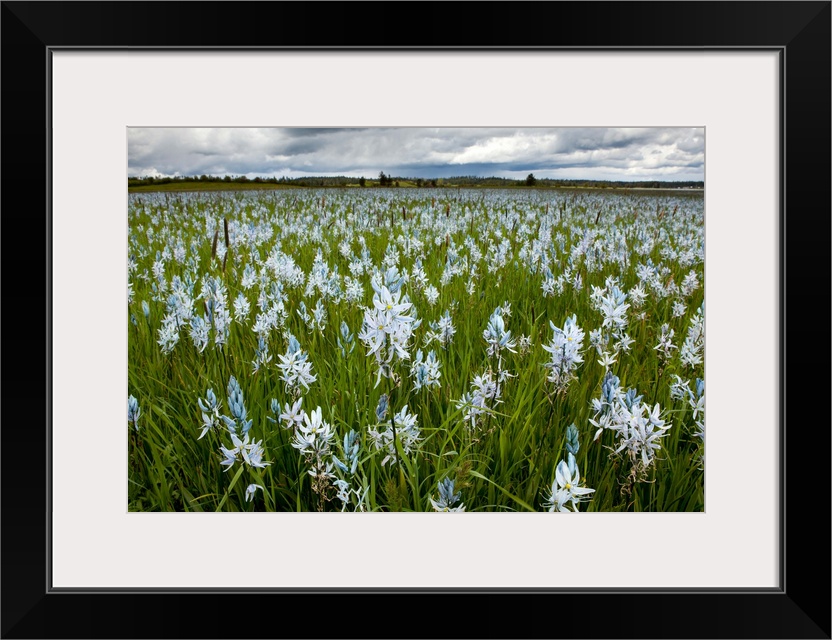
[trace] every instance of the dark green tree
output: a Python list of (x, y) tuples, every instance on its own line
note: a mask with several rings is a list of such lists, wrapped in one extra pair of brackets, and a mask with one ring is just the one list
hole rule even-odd
[(536, 178), (534, 177), (533, 173), (530, 173), (527, 177), (525, 181), (525, 185), (531, 187), (535, 186), (537, 182)]

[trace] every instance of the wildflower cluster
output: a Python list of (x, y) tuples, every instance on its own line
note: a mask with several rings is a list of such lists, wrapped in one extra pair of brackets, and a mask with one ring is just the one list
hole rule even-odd
[(588, 421), (597, 428), (594, 440), (598, 439), (604, 429), (612, 430), (618, 439), (615, 454), (626, 450), (634, 464), (639, 460), (645, 469), (654, 463), (657, 451), (661, 449), (660, 440), (671, 426), (661, 417), (661, 407), (657, 402), (652, 408), (642, 403), (642, 398), (635, 390), (630, 389), (625, 392), (620, 388), (620, 379), (608, 371), (602, 383), (601, 397), (592, 400), (594, 416)]
[(226, 472), (230, 469), (236, 461), (244, 462), (251, 467), (263, 468), (272, 463), (263, 461), (264, 450), (262, 445), (262, 441), (251, 441), (248, 433), (241, 438), (234, 432), (230, 430), (229, 434), (232, 441), (232, 448), (227, 448), (221, 445), (220, 450), (224, 457), (220, 462), (221, 465), (226, 467)]
[(464, 394), (457, 404), (457, 408), (463, 409), (463, 419), (470, 431), (475, 431), (482, 425), (483, 417), (491, 414), (494, 408), (501, 400), (502, 388), (500, 382), (494, 379), (493, 373), (489, 370), (482, 374), (475, 376), (471, 384), (471, 391)]
[[(703, 379), (697, 378), (693, 390), (688, 380), (683, 380), (680, 376), (676, 375), (676, 382), (670, 386), (671, 397), (678, 400), (685, 400), (691, 409), (695, 427), (692, 435), (700, 440), (700, 444), (704, 446), (705, 431), (704, 433), (705, 408), (705, 387)], [(704, 459), (701, 455), (699, 463), (704, 464)]]
[(414, 390), (418, 390), (424, 387), (434, 386), (439, 387), (440, 383), (439, 379), (441, 375), (439, 362), (434, 351), (428, 352), (427, 357), (423, 359), (423, 354), (420, 348), (417, 352), (411, 368), (411, 375), (414, 379)]
[(349, 327), (346, 322), (342, 321), (340, 327), (340, 335), (337, 339), (337, 344), (341, 353), (342, 357), (345, 357), (353, 352), (355, 345), (354, 336), (350, 331)]
[[(228, 405), (232, 418), (225, 416), (221, 416), (230, 432), (235, 433), (238, 426), (244, 435), (247, 434), (253, 424), (253, 420), (247, 420), (247, 412), (244, 403), (243, 392), (238, 382), (234, 376), (231, 375), (227, 388)], [(208, 393), (213, 393), (210, 389)], [(202, 407), (200, 402), (200, 409)]]
[(204, 437), (209, 431), (222, 425), (226, 427), (233, 446), (228, 448), (220, 444), (220, 451), (224, 457), (220, 462), (227, 472), (237, 460), (245, 463), (251, 467), (264, 468), (271, 463), (263, 461), (264, 449), (261, 441), (254, 441), (250, 439), (250, 430), (254, 421), (247, 418), (242, 389), (235, 377), (231, 375), (227, 388), (229, 416), (220, 413), (220, 404), (212, 389), (208, 389), (205, 398), (198, 398), (198, 404), (202, 414), (202, 432), (198, 439)]
[(334, 431), (329, 423), (323, 420), (321, 407), (318, 407), (310, 413), (301, 413), (302, 421), (295, 422), (294, 438), (292, 444), (305, 458), (309, 468), (307, 472), (312, 478), (312, 485), (313, 491), (323, 497), (327, 488), (335, 477), (332, 472), (334, 463), (331, 458), (331, 445), (335, 435)]
[(577, 324), (577, 319), (574, 315), (566, 319), (563, 328), (559, 328), (550, 321), (550, 326), (554, 333), (552, 340), (548, 345), (543, 345), (543, 349), (551, 354), (551, 359), (544, 365), (550, 371), (546, 379), (553, 384), (555, 392), (564, 392), (571, 381), (576, 377), (574, 372), (579, 364), (583, 362), (581, 351), (585, 334)]
[(380, 465), (384, 466), (389, 462), (395, 463), (399, 460), (396, 448), (396, 437), (403, 451), (406, 456), (414, 450), (421, 438), (417, 415), (410, 412), (406, 405), (387, 422), (386, 418), (388, 411), (388, 399), (387, 395), (382, 395), (376, 410), (377, 423), (374, 428), (368, 429), (368, 435), (377, 451), (385, 451), (387, 455), (383, 459)]
[(356, 483), (355, 476), (359, 462), (360, 444), (359, 434), (352, 429), (343, 437), (342, 454), (343, 462), (334, 453), (331, 458), (335, 464), (336, 470), (343, 475), (333, 482), (338, 491), (336, 496), (342, 503), (342, 511), (345, 511), (348, 506), (352, 506), (354, 511), (365, 511), (364, 501), (368, 488), (352, 487)]
[[(590, 298), (594, 306), (603, 316), (602, 326), (590, 333), (590, 342), (596, 349), (599, 356), (599, 364), (608, 370), (617, 362), (618, 355), (622, 352), (628, 352), (633, 342), (632, 338), (626, 333), (628, 323), (627, 312), (630, 307), (627, 294), (620, 287), (617, 279), (612, 276), (607, 276), (604, 288), (593, 286)], [(612, 352), (608, 349), (612, 341)]]
[(372, 309), (365, 310), (362, 330), (358, 337), (368, 348), (367, 355), (375, 356), (378, 369), (376, 387), (383, 376), (392, 377), (392, 366), (394, 359), (409, 360), (408, 345), (414, 326), (415, 318), (405, 314), (412, 307), (412, 303), (402, 300), (401, 291), (398, 287), (393, 291), (375, 281), (371, 282), (375, 290)]
[(308, 359), (307, 354), (302, 350), (298, 341), (293, 335), (289, 333), (287, 350), (285, 354), (279, 356), (280, 362), (277, 366), (281, 373), (280, 379), (284, 381), (287, 391), (296, 397), (304, 390), (308, 390), (310, 384), (318, 378), (312, 372), (312, 364)]
[(438, 321), (432, 321), (429, 323), (430, 329), (426, 334), (425, 339), (425, 345), (430, 344), (431, 341), (436, 340), (445, 350), (451, 342), (456, 331), (449, 311), (447, 309)]
[(516, 345), (516, 340), (511, 338), (511, 331), (506, 329), (503, 317), (503, 307), (497, 307), (490, 317), (486, 328), (483, 332), (483, 336), (488, 346), (487, 352), (489, 357), (496, 356), (499, 358), (504, 349), (513, 352)]
[(673, 354), (673, 350), (677, 349), (676, 345), (673, 342), (674, 330), (666, 323), (661, 326), (661, 333), (659, 339), (659, 343), (653, 347), (659, 354), (661, 362), (665, 363), (669, 362)]
[(680, 357), (683, 364), (687, 367), (693, 367), (701, 364), (703, 360), (704, 340), (704, 303), (699, 308), (691, 320), (689, 329), (685, 340), (680, 350)]

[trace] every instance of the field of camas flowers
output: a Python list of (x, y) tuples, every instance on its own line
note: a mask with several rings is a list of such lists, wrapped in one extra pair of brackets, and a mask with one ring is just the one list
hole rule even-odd
[(704, 509), (704, 210), (702, 193), (538, 190), (375, 189), (130, 194), (128, 205), (128, 506), (131, 511), (700, 511)]

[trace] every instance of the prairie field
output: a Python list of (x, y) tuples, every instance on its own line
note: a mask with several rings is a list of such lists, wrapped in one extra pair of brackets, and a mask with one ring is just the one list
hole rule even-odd
[(128, 507), (130, 511), (436, 511), (667, 512), (704, 510), (704, 199), (701, 192), (547, 189), (352, 188), (132, 194), (128, 195)]

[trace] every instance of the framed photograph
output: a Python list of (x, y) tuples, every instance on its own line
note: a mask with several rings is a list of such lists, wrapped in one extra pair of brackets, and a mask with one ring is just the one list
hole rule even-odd
[[(826, 390), (803, 354), (828, 353), (827, 331), (814, 327), (828, 283), (830, 187), (830, 3), (542, 3), (395, 7), (379, 16), (397, 35), (392, 39), (362, 19), (376, 7), (339, 3), (315, 15), (293, 3), (77, 3), (4, 2), (2, 27), (4, 107), (6, 374), (3, 488), (2, 637), (225, 637), (286, 634), (299, 615), (314, 636), (373, 635), (323, 610), (344, 607), (388, 635), (436, 636), (472, 604), (521, 605), (525, 615), (490, 616), (471, 627), (471, 635), (608, 637), (830, 637), (829, 470)], [(175, 629), (159, 625), (159, 611), (180, 617)], [(813, 395), (786, 394), (789, 377)], [(295, 620), (265, 614), (289, 606)]]

